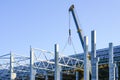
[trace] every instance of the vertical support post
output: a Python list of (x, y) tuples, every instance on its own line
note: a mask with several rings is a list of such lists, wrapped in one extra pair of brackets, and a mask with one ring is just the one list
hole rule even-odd
[(76, 80), (79, 80), (79, 73), (80, 72), (76, 71)]
[(30, 80), (35, 80), (35, 70), (33, 69), (34, 61), (34, 55), (33, 50), (30, 45)]
[(14, 66), (13, 61), (14, 63), (13, 55), (10, 51), (10, 80), (14, 80), (12, 78), (12, 74), (14, 71)]
[(92, 80), (98, 80), (98, 58), (96, 56), (96, 31), (92, 31), (91, 34), (91, 62), (92, 68), (92, 72), (91, 76)]
[(59, 66), (60, 76), (60, 80), (63, 80), (63, 76), (62, 73), (63, 75), (62, 70), (62, 66)]
[(14, 54), (13, 56), (12, 52), (10, 52), (10, 80), (14, 80), (16, 77), (16, 73), (14, 73)]
[(45, 80), (48, 80), (48, 75), (46, 73), (45, 78)]
[(119, 74), (118, 63), (116, 62), (115, 72), (116, 76), (115, 74), (116, 78), (114, 79), (118, 80), (119, 76)]
[(84, 39), (84, 80), (89, 80), (89, 63), (88, 60), (89, 62), (88, 57), (88, 37), (85, 36)]
[(48, 80), (48, 76), (47, 71), (44, 71), (45, 79), (46, 80)]
[(113, 56), (113, 43), (109, 43), (109, 80), (115, 80), (115, 68)]
[(58, 60), (59, 54), (59, 45), (57, 44), (55, 44), (55, 72), (54, 76), (55, 80), (60, 80), (60, 73)]
[(22, 75), (22, 80), (24, 80), (24, 77)]
[(92, 49), (91, 58), (92, 56), (91, 60), (93, 60), (95, 57), (96, 59), (96, 31), (92, 31), (91, 34), (91, 51)]

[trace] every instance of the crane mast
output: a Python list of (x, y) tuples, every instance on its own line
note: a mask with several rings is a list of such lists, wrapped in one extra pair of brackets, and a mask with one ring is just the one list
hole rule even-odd
[(71, 12), (76, 26), (79, 38), (80, 38), (80, 41), (82, 45), (83, 51), (84, 49), (84, 42), (83, 38), (82, 31), (80, 28), (80, 23), (79, 25), (78, 19), (75, 13), (74, 5), (71, 5), (70, 9), (69, 7), (69, 12)]

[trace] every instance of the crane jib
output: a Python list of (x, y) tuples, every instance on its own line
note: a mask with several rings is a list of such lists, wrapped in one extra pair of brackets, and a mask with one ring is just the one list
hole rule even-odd
[(80, 28), (80, 26), (77, 18), (74, 10), (74, 5), (71, 5), (70, 9), (69, 7), (69, 12), (71, 12), (76, 26), (77, 30), (80, 40), (80, 41), (82, 45), (83, 51), (84, 49), (84, 42), (83, 38), (82, 31)]

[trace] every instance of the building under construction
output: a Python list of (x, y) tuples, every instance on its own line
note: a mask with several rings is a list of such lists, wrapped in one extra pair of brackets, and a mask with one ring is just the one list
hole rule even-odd
[[(72, 13), (73, 18), (76, 26), (79, 38), (84, 52), (83, 53), (67, 56), (61, 55), (61, 53), (59, 51), (59, 45), (57, 44), (55, 44), (55, 48), (54, 52), (52, 52), (36, 48), (34, 48), (30, 47), (30, 56), (25, 57), (11, 52), (8, 54), (0, 55), (0, 80), (120, 80), (120, 46), (113, 46), (113, 43), (109, 43), (108, 48), (107, 48), (96, 50), (96, 31), (91, 31), (91, 51), (88, 51), (88, 37), (82, 35), (82, 31), (80, 28), (80, 26), (76, 16), (76, 14), (74, 11), (74, 5), (73, 5), (69, 8), (69, 12)], [(69, 28), (69, 35), (71, 35), (71, 31)]]
[[(31, 69), (29, 68), (33, 67), (33, 71), (34, 75), (32, 73), (32, 75), (35, 79), (36, 80), (55, 80), (55, 63), (54, 59), (52, 59), (48, 61), (41, 61), (34, 59), (34, 65), (32, 66), (31, 67), (29, 63), (32, 58), (20, 56), (18, 56), (10, 54), (5, 54), (7, 55), (1, 55), (0, 58), (2, 62), (3, 59), (8, 59), (8, 63), (3, 62), (3, 63), (1, 62), (0, 67), (0, 80), (10, 80), (10, 77), (11, 74), (15, 76), (15, 78), (14, 80), (30, 80), (30, 71)], [(60, 73), (59, 77), (60, 79), (58, 80), (85, 80), (83, 79), (84, 75), (84, 53), (80, 54), (79, 54), (68, 56), (69, 57), (63, 56), (59, 57), (58, 63), (59, 67), (59, 70), (58, 70)], [(110, 73), (109, 66), (110, 62), (109, 64), (109, 48), (101, 49), (97, 50), (96, 53), (97, 58), (99, 58), (98, 67), (98, 79), (101, 80), (109, 80), (109, 73), (112, 74), (114, 73), (115, 75), (115, 80), (120, 80), (120, 50), (120, 46), (115, 46), (113, 49), (113, 62), (112, 64), (116, 65), (112, 68), (115, 69), (115, 72)], [(40, 54), (45, 53), (51, 53), (46, 51), (41, 50)], [(12, 61), (11, 57), (15, 58), (14, 59), (14, 61)], [(76, 55), (78, 57), (79, 59), (76, 59)], [(28, 62), (25, 64), (23, 64), (23, 62)], [(95, 73), (90, 74), (90, 78), (92, 74), (94, 74)], [(89, 66), (88, 66), (89, 68), (91, 67)], [(10, 66), (11, 64), (11, 68)], [(35, 58), (35, 55), (34, 56)], [(14, 79), (11, 79), (12, 80)]]

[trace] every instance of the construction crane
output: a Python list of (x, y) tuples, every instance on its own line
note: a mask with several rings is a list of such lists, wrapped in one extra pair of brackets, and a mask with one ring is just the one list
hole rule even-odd
[[(82, 45), (83, 51), (84, 49), (84, 42), (83, 37), (84, 37), (82, 33), (82, 29), (81, 31), (80, 26), (77, 15), (76, 16), (74, 5), (71, 5), (69, 9), (69, 12), (71, 12), (76, 26), (79, 38), (80, 38), (80, 41)], [(99, 69), (103, 69), (103, 70), (107, 68), (108, 68), (108, 64), (101, 64), (103, 65), (99, 65)], [(78, 71), (82, 73), (84, 72), (84, 70), (79, 68), (76, 68), (76, 71)], [(88, 57), (90, 61), (91, 56), (90, 58), (90, 53), (88, 53)], [(91, 75), (91, 70), (90, 73)]]
[(74, 5), (71, 5), (70, 9), (69, 7), (69, 12), (71, 12), (76, 26), (79, 38), (80, 38), (80, 41), (82, 45), (83, 51), (84, 49), (84, 42), (83, 38), (82, 31), (80, 28), (80, 23), (79, 25), (78, 19), (75, 13)]
[[(71, 12), (76, 26), (79, 38), (80, 38), (80, 41), (82, 45), (83, 51), (85, 50), (84, 43), (84, 37), (82, 33), (82, 30), (80, 29), (80, 25), (77, 17), (75, 11), (74, 5), (71, 5), (69, 9), (69, 12)], [(74, 71), (78, 71), (83, 75), (84, 70), (79, 68)], [(90, 60), (90, 53), (87, 54), (89, 55), (87, 55), (89, 60)], [(89, 73), (91, 74), (91, 68)], [(83, 77), (80, 79), (83, 80)]]
[[(71, 5), (69, 9), (69, 12), (71, 12), (76, 26), (79, 38), (80, 38), (80, 41), (82, 45), (83, 50), (84, 52), (84, 37), (82, 33), (82, 29), (80, 29), (80, 25), (76, 14), (75, 11), (74, 5)], [(88, 57), (90, 60), (91, 56), (90, 58), (90, 53), (88, 53)]]

